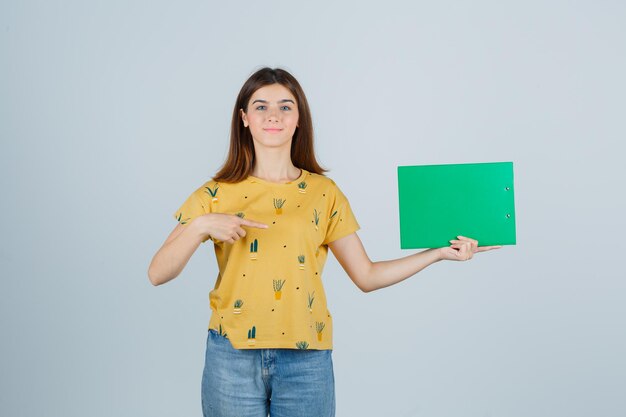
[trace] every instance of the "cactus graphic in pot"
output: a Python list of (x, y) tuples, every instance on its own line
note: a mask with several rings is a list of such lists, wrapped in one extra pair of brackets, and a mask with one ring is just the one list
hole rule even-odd
[(207, 191), (206, 192), (211, 195), (213, 204), (214, 203), (218, 203), (218, 199), (217, 194), (219, 187), (219, 186), (217, 183), (214, 188), (209, 187), (205, 187)]
[(311, 314), (312, 312), (312, 305), (315, 297), (314, 296), (314, 292), (316, 291), (313, 291), (313, 293), (308, 293), (308, 307)]
[(286, 199), (278, 199), (274, 198), (273, 201), (274, 201), (274, 205), (276, 212), (277, 215), (281, 215), (282, 213), (282, 208), (286, 201)]
[(304, 194), (305, 192), (306, 194), (307, 183), (304, 181), (301, 182), (297, 184), (299, 192)]
[(303, 350), (308, 349), (309, 343), (305, 341), (300, 341), (296, 342), (296, 347), (299, 349)]
[(256, 329), (254, 325), (252, 328), (248, 330), (248, 345), (252, 346), (255, 345)]
[(300, 270), (304, 270), (305, 255), (300, 255), (298, 256), (299, 268)]
[(233, 314), (241, 314), (241, 308), (243, 304), (243, 302), (241, 299), (237, 299), (234, 303), (234, 307)]
[(281, 300), (282, 288), (287, 280), (273, 280), (273, 286), (275, 294), (275, 299), (277, 300)]
[(316, 322), (316, 329), (318, 341), (322, 342), (322, 333), (325, 327), (325, 324), (322, 322)]
[(256, 239), (254, 239), (254, 241), (250, 243), (250, 252), (251, 260), (255, 260), (257, 259), (258, 245), (258, 240)]
[(224, 330), (221, 324), (219, 326), (219, 335), (223, 337), (227, 338), (227, 334)]

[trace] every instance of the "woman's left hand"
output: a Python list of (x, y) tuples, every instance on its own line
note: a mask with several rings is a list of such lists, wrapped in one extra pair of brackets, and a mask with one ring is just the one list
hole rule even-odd
[(449, 247), (445, 247), (439, 248), (440, 256), (442, 260), (446, 260), (463, 261), (471, 259), (473, 257), (474, 253), (487, 251), (500, 248), (503, 246), (488, 246), (478, 247), (478, 241), (464, 236), (457, 236), (459, 240), (450, 240), (451, 244)]

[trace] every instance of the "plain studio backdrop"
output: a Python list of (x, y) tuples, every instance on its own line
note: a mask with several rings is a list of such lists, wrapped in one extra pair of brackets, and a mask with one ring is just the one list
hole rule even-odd
[(358, 233), (373, 261), (398, 258), (417, 251), (400, 249), (396, 169), (398, 165), (514, 161), (517, 245), (477, 255), (468, 262), (439, 262), (397, 285), (366, 294), (359, 291), (332, 256), (322, 276), (335, 322), (334, 358), (338, 416), (518, 417), (539, 416), (626, 416), (626, 284), (624, 280), (625, 185), (626, 5), (617, 1), (277, 2), (3, 1), (0, 10), (0, 105), (1, 163), (0, 416), (201, 416), (200, 387), (209, 314), (208, 296), (218, 273), (212, 245), (202, 244), (178, 279), (154, 288), (146, 276), (149, 262), (176, 223), (172, 215), (187, 196), (217, 171), (227, 152), (232, 109), (241, 84), (261, 66), (284, 67), (301, 82), (311, 105), (319, 159), (349, 199), (362, 229)]

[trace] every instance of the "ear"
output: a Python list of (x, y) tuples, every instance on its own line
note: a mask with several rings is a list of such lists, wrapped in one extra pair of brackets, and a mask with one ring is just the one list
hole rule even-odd
[(242, 119), (244, 126), (244, 127), (248, 127), (248, 124), (247, 117), (243, 109), (240, 109), (240, 115)]

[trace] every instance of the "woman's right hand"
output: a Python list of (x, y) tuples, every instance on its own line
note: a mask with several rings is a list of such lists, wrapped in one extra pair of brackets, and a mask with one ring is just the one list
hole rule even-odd
[(202, 218), (199, 223), (201, 233), (205, 234), (214, 240), (218, 240), (232, 244), (237, 240), (245, 236), (246, 232), (242, 227), (251, 227), (267, 229), (268, 225), (234, 215), (219, 213), (211, 213), (200, 216), (196, 221)]

